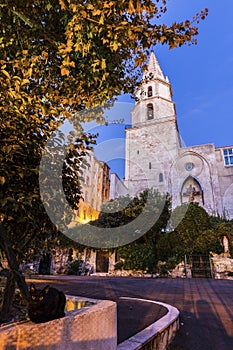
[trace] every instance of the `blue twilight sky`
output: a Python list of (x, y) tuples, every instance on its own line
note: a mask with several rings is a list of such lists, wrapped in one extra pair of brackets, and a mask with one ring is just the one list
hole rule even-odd
[[(182, 20), (191, 19), (194, 14), (205, 7), (209, 7), (209, 14), (206, 19), (198, 24), (199, 29), (198, 44), (170, 50), (165, 46), (159, 45), (154, 50), (164, 74), (168, 76), (172, 85), (173, 97), (176, 106), (178, 126), (182, 138), (186, 146), (213, 143), (217, 146), (233, 145), (232, 125), (233, 115), (233, 31), (232, 27), (233, 19), (233, 0), (168, 0), (168, 12), (161, 18), (164, 22), (169, 23)], [(95, 153), (98, 158), (108, 162), (113, 172), (118, 172), (120, 178), (124, 176), (123, 161), (124, 155), (124, 126), (130, 123), (130, 110), (135, 102), (127, 96), (121, 96), (113, 111), (108, 113), (110, 120), (125, 118), (123, 124), (111, 124), (107, 127), (102, 127), (98, 129), (100, 135)]]

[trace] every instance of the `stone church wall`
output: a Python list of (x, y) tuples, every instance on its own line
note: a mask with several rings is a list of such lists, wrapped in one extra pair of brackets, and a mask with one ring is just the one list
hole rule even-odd
[[(176, 126), (173, 119), (162, 123), (156, 123), (140, 128), (134, 128), (126, 131), (126, 156), (125, 179), (125, 183), (128, 188), (131, 195), (134, 195), (140, 191), (147, 188), (153, 187), (157, 189), (161, 192), (167, 192), (167, 186), (168, 182), (167, 173), (169, 166), (176, 157), (177, 147), (177, 141)], [(159, 182), (159, 174), (163, 173), (163, 181)], [(174, 132), (168, 133), (166, 132), (167, 128), (175, 130)]]
[(221, 148), (217, 148), (215, 152), (216, 156), (216, 165), (218, 173), (220, 186), (220, 193), (222, 200), (223, 213), (226, 218), (228, 219), (233, 218), (233, 168), (232, 166), (226, 167), (224, 164), (223, 153), (223, 149)]
[[(172, 196), (177, 199), (173, 204), (173, 208), (180, 204), (179, 201), (184, 202), (190, 201), (186, 198), (178, 195), (178, 191), (182, 196), (182, 187), (187, 179), (191, 177), (195, 179), (203, 192), (203, 199), (199, 198), (194, 201), (198, 201), (210, 214), (214, 215), (222, 211), (222, 206), (219, 185), (219, 180), (217, 170), (215, 164), (215, 156), (214, 145), (200, 145), (202, 146), (184, 147), (179, 150), (180, 155), (172, 167), (170, 176), (171, 178)], [(191, 165), (191, 169), (187, 168), (187, 165)]]

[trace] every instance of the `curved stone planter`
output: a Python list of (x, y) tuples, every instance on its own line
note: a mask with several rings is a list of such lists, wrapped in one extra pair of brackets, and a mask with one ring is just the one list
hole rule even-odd
[[(22, 323), (9, 325), (5, 326), (0, 329), (0, 350), (12, 349), (23, 350), (93, 350), (116, 350), (117, 346), (117, 322), (116, 303), (111, 301), (81, 298), (66, 295), (68, 310), (65, 317), (48, 322), (39, 324), (35, 324), (30, 321)], [(81, 306), (88, 301), (89, 305), (82, 308), (74, 310), (79, 303)]]
[(179, 328), (179, 311), (174, 307), (170, 305), (160, 302), (150, 300), (134, 298), (126, 297), (122, 297), (119, 299), (134, 300), (158, 304), (168, 309), (167, 314), (157, 321), (147, 327), (140, 332), (121, 343), (117, 346), (117, 350), (141, 350), (145, 349), (158, 350), (166, 350), (171, 342), (175, 334)]
[[(123, 297), (120, 299), (134, 300), (155, 303), (168, 309), (168, 313), (162, 318), (127, 340), (117, 346), (117, 322), (116, 303), (111, 301), (76, 297), (67, 295), (67, 308), (66, 317), (41, 324), (35, 324), (31, 322), (26, 322), (4, 326), (0, 330), (0, 350), (12, 349), (19, 350), (112, 350), (137, 350), (142, 349), (165, 350), (170, 343), (179, 326), (179, 311), (175, 308), (167, 304), (149, 300)], [(82, 307), (79, 309), (75, 308)]]

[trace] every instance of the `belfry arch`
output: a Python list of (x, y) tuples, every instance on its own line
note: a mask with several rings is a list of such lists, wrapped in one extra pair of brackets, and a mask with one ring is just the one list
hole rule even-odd
[(181, 196), (181, 203), (196, 202), (200, 204), (200, 205), (204, 205), (204, 193), (202, 188), (198, 180), (192, 176), (188, 176), (183, 183), (180, 194)]

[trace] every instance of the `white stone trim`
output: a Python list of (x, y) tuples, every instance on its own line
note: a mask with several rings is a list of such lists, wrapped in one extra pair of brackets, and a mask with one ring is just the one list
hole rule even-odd
[(175, 334), (179, 328), (179, 313), (178, 309), (168, 304), (156, 301), (144, 299), (135, 298), (127, 297), (120, 297), (119, 299), (140, 301), (147, 302), (163, 306), (168, 310), (167, 314), (157, 321), (150, 325), (140, 332), (121, 343), (117, 346), (117, 350), (136, 350), (143, 349), (145, 345), (149, 343), (153, 343), (153, 350), (165, 350), (168, 346), (172, 340)]

